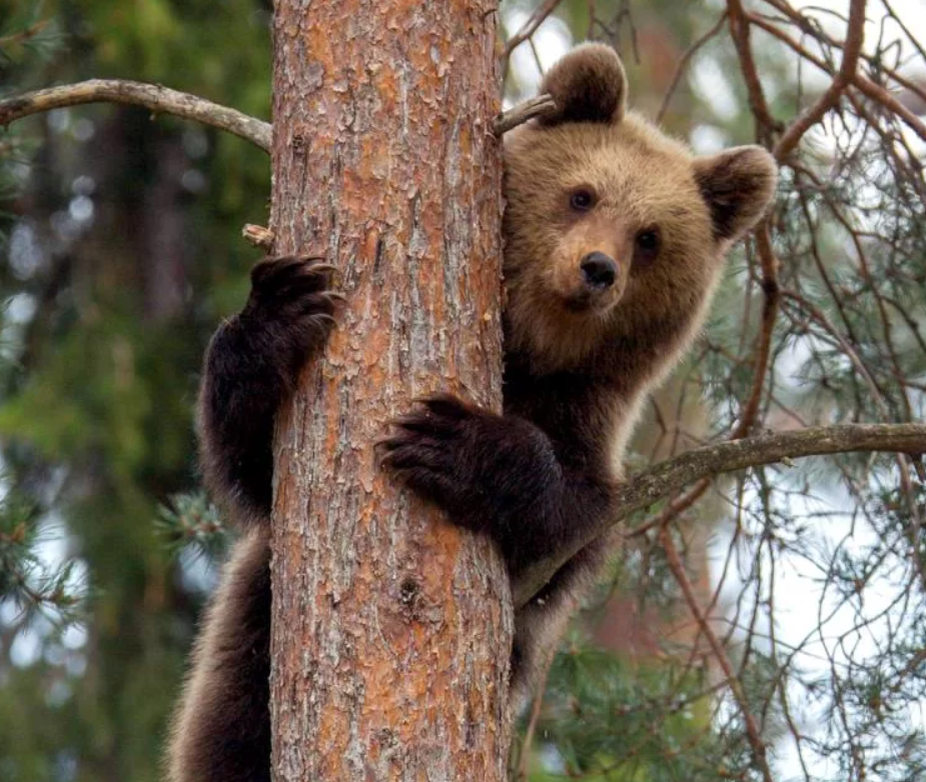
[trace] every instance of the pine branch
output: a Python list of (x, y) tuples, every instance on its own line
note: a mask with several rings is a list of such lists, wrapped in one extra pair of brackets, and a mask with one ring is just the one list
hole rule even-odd
[(771, 113), (758, 73), (752, 48), (749, 22), (741, 0), (728, 0), (727, 8), (730, 31), (739, 59), (741, 73), (746, 85), (750, 107), (757, 123), (757, 134), (760, 140), (767, 143), (771, 131), (778, 127), (778, 123)]
[[(926, 142), (926, 124), (913, 112), (887, 90), (874, 82), (863, 74), (856, 71), (851, 75), (851, 84), (868, 98), (902, 119), (906, 125)], [(813, 53), (799, 42), (759, 15), (747, 15), (748, 22), (773, 36), (788, 46), (804, 60), (813, 64), (826, 73), (833, 73), (827, 62)], [(731, 0), (732, 3), (740, 0)]]
[(661, 124), (667, 111), (673, 96), (685, 72), (694, 56), (699, 52), (702, 47), (718, 34), (727, 18), (728, 12), (725, 10), (712, 27), (702, 36), (698, 39), (687, 49), (678, 62), (669, 85), (665, 93), (659, 110), (656, 115), (655, 122)]
[(809, 427), (803, 430), (765, 434), (703, 447), (664, 461), (634, 476), (619, 488), (614, 510), (607, 519), (555, 555), (536, 564), (520, 578), (513, 598), (516, 606), (521, 607), (549, 580), (564, 563), (590, 542), (633, 513), (643, 509), (697, 481), (730, 472), (807, 456), (857, 452), (885, 452), (918, 455), (926, 453), (926, 424), (849, 424), (844, 425)]
[(223, 523), (220, 514), (204, 492), (197, 492), (176, 494), (169, 497), (168, 504), (159, 506), (156, 524), (162, 536), (172, 548), (178, 550), (190, 545), (194, 546), (198, 553), (213, 556), (226, 548), (231, 533)]
[(0, 49), (16, 45), (22, 45), (41, 34), (48, 25), (50, 20), (46, 19), (35, 22), (24, 29), (8, 35), (0, 36)]
[(562, 0), (545, 0), (531, 15), (522, 29), (507, 41), (500, 57), (503, 74), (507, 74), (510, 58), (513, 51), (524, 42), (529, 40), (546, 19), (553, 13), (562, 2)]
[(75, 575), (76, 560), (70, 559), (56, 566), (46, 562), (37, 555), (36, 549), (40, 542), (40, 530), (37, 516), (25, 506), (5, 499), (0, 505), (0, 602), (7, 601), (19, 611), (14, 621), (19, 626), (28, 624), (34, 616), (41, 615), (60, 627), (82, 620), (90, 592), (86, 584)]
[(14, 121), (30, 115), (63, 107), (98, 102), (111, 102), (145, 107), (156, 113), (164, 113), (198, 121), (231, 133), (249, 141), (269, 153), (272, 132), (271, 125), (248, 115), (187, 93), (176, 91), (162, 86), (131, 81), (94, 79), (88, 81), (30, 92), (0, 101), (0, 126), (5, 126)]

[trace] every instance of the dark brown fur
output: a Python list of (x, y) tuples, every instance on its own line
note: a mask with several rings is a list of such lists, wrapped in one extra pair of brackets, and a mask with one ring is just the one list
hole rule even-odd
[[(504, 415), (496, 415), (446, 395), (429, 399), (397, 422), (385, 445), (384, 465), (416, 492), (441, 506), (453, 522), (489, 535), (501, 546), (513, 584), (531, 563), (566, 545), (610, 509), (615, 485), (622, 478), (620, 460), (646, 394), (678, 363), (700, 327), (728, 247), (756, 222), (767, 206), (776, 180), (772, 160), (762, 149), (747, 147), (700, 159), (626, 108), (626, 81), (618, 58), (607, 46), (583, 45), (559, 62), (544, 81), (560, 108), (556, 116), (518, 128), (505, 138), (505, 271), (507, 292)], [(223, 585), (209, 613), (176, 723), (170, 753), (172, 782), (240, 782), (268, 777), (267, 645), (269, 593), (266, 532), (272, 475), (271, 448), (273, 418), (303, 363), (323, 346), (334, 302), (325, 290), (325, 268), (316, 262), (284, 259), (258, 265), (248, 307), (216, 333), (207, 360), (201, 407), (204, 466), (209, 484), (252, 530), (236, 549)], [(512, 682), (520, 699), (528, 693), (546, 655), (551, 654), (564, 623), (614, 548), (615, 536), (606, 536), (581, 551), (517, 612)], [(607, 281), (590, 273), (592, 258), (605, 265)]]

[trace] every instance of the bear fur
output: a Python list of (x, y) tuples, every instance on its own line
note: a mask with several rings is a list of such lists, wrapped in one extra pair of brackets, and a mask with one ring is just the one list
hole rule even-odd
[[(452, 522), (493, 537), (504, 556), (515, 594), (519, 578), (537, 560), (553, 554), (610, 511), (626, 445), (648, 393), (678, 364), (700, 329), (728, 249), (761, 218), (772, 196), (777, 176), (772, 157), (760, 147), (742, 147), (702, 158), (626, 108), (627, 83), (619, 58), (608, 46), (585, 43), (567, 54), (546, 76), (541, 90), (554, 96), (557, 112), (509, 131), (504, 142), (506, 212), (504, 217), (505, 331), (504, 414), (499, 416), (445, 394), (429, 398), (397, 421), (382, 444), (384, 466), (415, 492), (440, 506)], [(208, 350), (200, 401), (200, 428), (204, 472), (210, 489), (247, 530), (233, 552), (194, 649), (192, 668), (174, 724), (168, 755), (171, 782), (256, 782), (270, 779), (269, 676), (270, 581), (268, 543), (272, 477), (272, 435), (275, 412), (290, 396), (300, 369), (322, 351), (338, 302), (328, 288), (330, 267), (315, 259), (282, 258), (262, 261), (252, 273), (252, 291), (244, 311), (218, 329)], [(517, 699), (524, 700), (585, 589), (595, 582), (617, 539), (606, 534), (571, 558), (541, 591), (517, 607), (511, 681)]]

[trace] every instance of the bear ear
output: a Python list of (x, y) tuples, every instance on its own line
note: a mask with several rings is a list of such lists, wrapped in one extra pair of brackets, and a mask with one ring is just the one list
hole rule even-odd
[(588, 122), (615, 123), (621, 120), (625, 112), (627, 89), (627, 82), (625, 72), (617, 53), (605, 44), (585, 43), (573, 49), (555, 64), (545, 76), (540, 89), (540, 93), (550, 93), (558, 108), (553, 114), (539, 119), (540, 124), (548, 126), (566, 122)]
[(700, 158), (695, 161), (695, 180), (710, 210), (715, 238), (719, 241), (735, 241), (755, 225), (764, 214), (773, 196), (777, 180), (777, 167), (773, 157), (760, 146), (743, 146), (734, 148), (713, 156)]

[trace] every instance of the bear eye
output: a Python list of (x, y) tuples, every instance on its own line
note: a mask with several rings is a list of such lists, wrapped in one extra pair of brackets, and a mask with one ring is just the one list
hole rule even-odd
[(581, 188), (572, 192), (569, 199), (570, 206), (574, 211), (583, 212), (587, 211), (593, 207), (595, 202), (595, 197), (593, 192), (589, 189), (585, 188)]
[(658, 253), (661, 244), (659, 232), (657, 228), (648, 228), (638, 232), (635, 237), (634, 258), (634, 262), (645, 262), (652, 261)]

